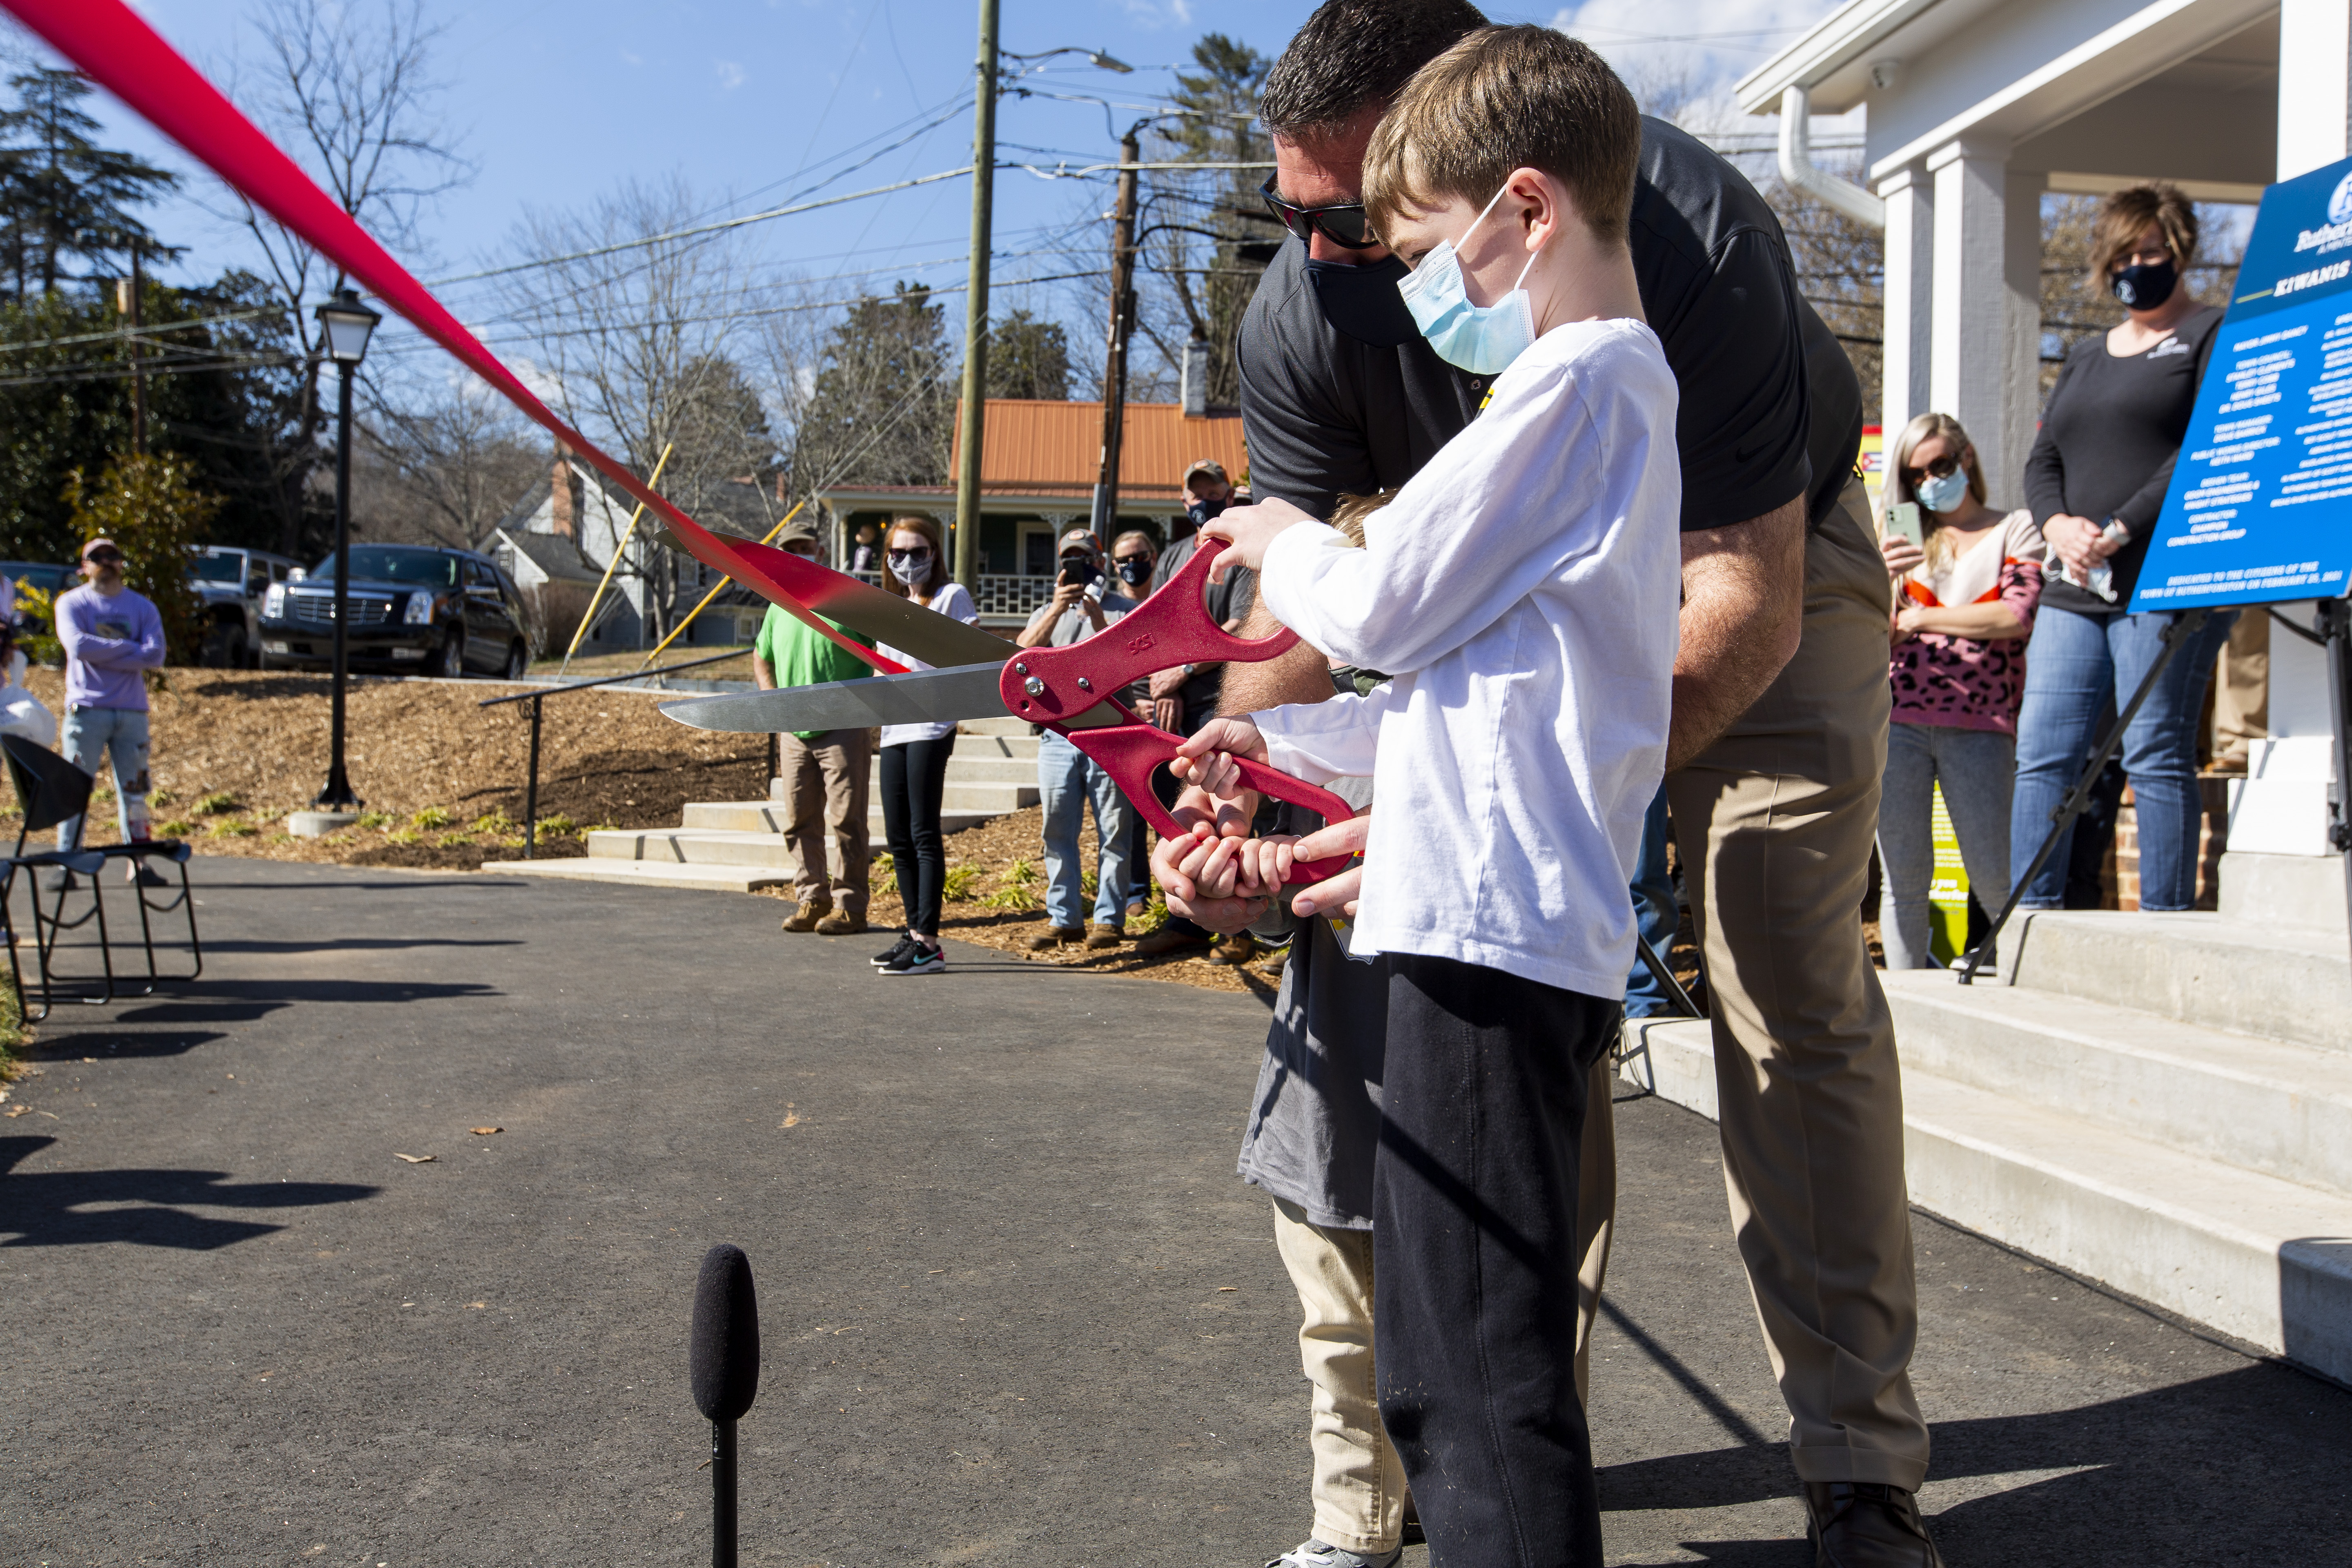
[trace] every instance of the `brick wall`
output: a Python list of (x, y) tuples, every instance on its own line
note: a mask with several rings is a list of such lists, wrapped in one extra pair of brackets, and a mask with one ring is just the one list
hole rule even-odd
[[(2197, 910), (2217, 910), (2220, 859), (2227, 843), (2228, 778), (2200, 775), (2199, 782), (2201, 809)], [(2138, 852), (2134, 794), (2127, 786), (2119, 807), (2113, 846), (2103, 879), (2105, 907), (2126, 910), (2139, 909)]]

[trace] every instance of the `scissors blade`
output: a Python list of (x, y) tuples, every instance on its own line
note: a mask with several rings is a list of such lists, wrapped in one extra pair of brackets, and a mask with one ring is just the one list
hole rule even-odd
[[(999, 662), (768, 690), (680, 700), (659, 705), (665, 715), (695, 728), (729, 732), (787, 732), (1006, 716), (999, 685), (1003, 666)], [(1119, 715), (1108, 705), (1100, 705), (1065, 722), (1069, 728), (1087, 728), (1120, 722)]]
[[(803, 605), (841, 626), (942, 669), (990, 661), (1000, 665), (1012, 650), (1007, 640), (974, 626), (962, 623), (845, 574), (835, 572), (786, 551), (733, 535), (721, 536), (772, 574)], [(660, 542), (683, 552), (683, 543), (667, 528), (656, 535)]]

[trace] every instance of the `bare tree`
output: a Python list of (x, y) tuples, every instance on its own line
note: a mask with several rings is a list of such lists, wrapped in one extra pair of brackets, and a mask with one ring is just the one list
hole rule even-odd
[[(414, 244), (415, 218), (423, 204), (467, 181), (473, 171), (446, 140), (436, 106), (445, 86), (431, 72), (431, 52), (443, 29), (424, 19), (421, 0), (372, 6), (336, 4), (333, 0), (265, 0), (255, 20), (270, 63), (245, 97), (247, 108), (308, 165), (346, 212), (388, 243)], [(282, 551), (300, 554), (310, 510), (309, 481), (323, 416), (318, 394), (318, 327), (309, 309), (320, 293), (342, 287), (345, 276), (299, 238), (239, 197), (237, 215), (263, 256), (262, 274), (285, 308), (309, 363), (299, 374), (301, 416), (285, 449), (274, 454)]]
[[(581, 430), (647, 476), (670, 448), (661, 488), (690, 513), (728, 493), (719, 488), (770, 467), (775, 447), (759, 398), (740, 374), (736, 359), (753, 305), (754, 276), (733, 236), (659, 238), (688, 225), (706, 208), (681, 178), (653, 184), (629, 182), (581, 214), (530, 213), (519, 234), (519, 249), (544, 264), (510, 278), (501, 289), (508, 316), (533, 337), (557, 403)], [(657, 627), (667, 629), (680, 589), (669, 552), (647, 540), (633, 547), (621, 570), (646, 583)]]
[(404, 407), (387, 399), (371, 384), (368, 413), (356, 430), (354, 524), (367, 539), (473, 548), (548, 467), (543, 440), (502, 397), (469, 374), (446, 386), (442, 396)]

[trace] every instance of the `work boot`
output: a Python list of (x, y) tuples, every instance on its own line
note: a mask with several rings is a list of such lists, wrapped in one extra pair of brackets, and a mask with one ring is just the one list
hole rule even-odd
[(1168, 926), (1140, 938), (1136, 943), (1133, 951), (1139, 956), (1156, 956), (1209, 947), (1212, 939), (1205, 935)]
[(1087, 949), (1098, 951), (1115, 949), (1124, 944), (1125, 935), (1121, 927), (1102, 922), (1095, 922), (1084, 939)]
[(816, 922), (814, 929), (817, 934), (836, 935), (865, 933), (868, 929), (867, 923), (862, 912), (854, 912), (843, 910), (826, 915)]
[(1027, 951), (1039, 952), (1050, 951), (1060, 946), (1080, 942), (1087, 935), (1082, 928), (1055, 926), (1044, 932), (1027, 938), (1024, 944)]
[(831, 906), (830, 901), (803, 900), (797, 906), (794, 914), (782, 921), (782, 929), (787, 932), (806, 933), (819, 930), (819, 921), (830, 913)]
[(1228, 936), (1207, 955), (1207, 962), (1213, 964), (1239, 967), (1248, 964), (1261, 952), (1255, 939), (1247, 931)]
[(1807, 1482), (1803, 1488), (1817, 1568), (1943, 1568), (1943, 1561), (1928, 1534), (1913, 1493), (1885, 1483)]

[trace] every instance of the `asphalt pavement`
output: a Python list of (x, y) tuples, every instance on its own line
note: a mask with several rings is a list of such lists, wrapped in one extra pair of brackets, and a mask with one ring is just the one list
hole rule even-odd
[[(1254, 1568), (1307, 1533), (1307, 1395), (1265, 1199), (1231, 1173), (1265, 1018), (1251, 997), (1072, 972), (957, 944), (946, 975), (884, 981), (865, 962), (884, 940), (784, 936), (774, 900), (218, 859), (196, 863), (208, 947), (205, 979), (142, 1000), (60, 1011), (0, 1127), (0, 1564), (334, 1564), (341, 1567), (708, 1561), (708, 1431), (689, 1402), (684, 1350), (696, 1266), (714, 1241), (742, 1245), (758, 1277), (766, 1357), (759, 1402), (742, 1425), (744, 1562), (796, 1568), (1189, 1564)], [(1935, 1474), (1923, 1496), (1951, 1565), (2343, 1563), (2352, 1515), (2352, 1394), (1921, 1216), (1919, 1392), (1935, 1426)], [(1770, 1373), (1730, 1240), (1712, 1126), (1655, 1100), (1620, 1103), (1622, 1218), (1592, 1402), (1612, 1563), (1808, 1564)]]

